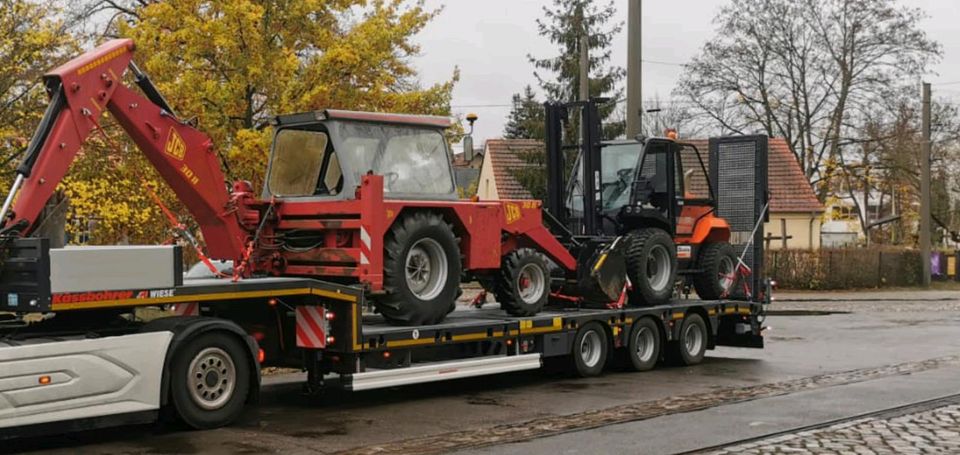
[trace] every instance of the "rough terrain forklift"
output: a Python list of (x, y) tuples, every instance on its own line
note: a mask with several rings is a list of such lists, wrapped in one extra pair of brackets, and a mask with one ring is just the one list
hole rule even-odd
[[(567, 242), (593, 241), (602, 244), (609, 243), (610, 238), (622, 236), (621, 250), (625, 258), (631, 288), (628, 302), (633, 305), (655, 305), (665, 303), (674, 293), (678, 275), (689, 280), (701, 299), (725, 298), (735, 284), (738, 257), (729, 242), (731, 230), (727, 222), (716, 214), (716, 199), (703, 161), (696, 147), (670, 138), (643, 138), (615, 141), (602, 141), (598, 105), (601, 100), (563, 104), (545, 103), (547, 173), (547, 211), (555, 221), (554, 229), (566, 231), (561, 237)], [(564, 145), (563, 129), (572, 114), (579, 114), (580, 139), (578, 144)], [(565, 178), (565, 163), (570, 149), (576, 150), (577, 156), (569, 179)]]

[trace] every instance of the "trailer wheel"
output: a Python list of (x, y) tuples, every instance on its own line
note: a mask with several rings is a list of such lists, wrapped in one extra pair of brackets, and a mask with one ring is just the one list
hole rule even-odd
[(389, 322), (399, 325), (417, 325), (438, 323), (455, 308), (461, 273), (460, 250), (452, 229), (437, 213), (417, 212), (398, 221), (385, 238), (384, 287), (387, 293), (375, 301), (376, 307)]
[(699, 255), (698, 268), (702, 271), (693, 277), (694, 287), (699, 297), (706, 300), (716, 300), (725, 296), (736, 284), (736, 267), (738, 260), (736, 253), (731, 245), (725, 242), (704, 244)]
[(207, 429), (220, 427), (230, 424), (240, 416), (250, 389), (250, 367), (244, 347), (236, 338), (223, 332), (205, 332), (187, 342), (173, 357), (170, 372), (171, 397), (174, 409), (182, 421), (194, 429)]
[(660, 356), (662, 338), (657, 324), (652, 318), (644, 317), (634, 323), (629, 335), (627, 350), (628, 357), (630, 361), (630, 367), (635, 371), (647, 371), (654, 368)]
[(590, 377), (597, 376), (601, 374), (606, 363), (608, 352), (608, 345), (606, 333), (602, 326), (598, 323), (592, 322), (584, 325), (580, 328), (574, 340), (573, 349), (573, 362), (577, 372), (582, 377)]
[(693, 313), (689, 313), (684, 319), (681, 325), (679, 339), (670, 343), (668, 354), (669, 359), (673, 364), (689, 366), (699, 364), (704, 358), (708, 342), (707, 326), (703, 319), (699, 314)]
[(515, 316), (532, 316), (538, 313), (546, 303), (550, 292), (550, 275), (546, 258), (534, 249), (524, 248), (512, 252), (505, 257), (499, 274), (497, 274), (494, 289), (495, 295), (502, 308), (508, 313)]
[(666, 231), (656, 228), (647, 228), (630, 233), (626, 238), (627, 245), (627, 273), (633, 287), (629, 295), (630, 304), (638, 306), (645, 305), (649, 306), (664, 304), (671, 298), (677, 274), (677, 262), (674, 242)]

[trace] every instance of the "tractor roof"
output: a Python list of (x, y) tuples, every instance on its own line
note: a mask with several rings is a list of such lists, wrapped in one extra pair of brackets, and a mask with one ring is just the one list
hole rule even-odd
[(347, 120), (389, 124), (420, 126), (446, 129), (451, 126), (451, 118), (439, 116), (418, 115), (341, 110), (326, 109), (316, 111), (300, 113), (280, 115), (275, 118), (274, 125), (286, 125), (310, 123), (326, 120)]

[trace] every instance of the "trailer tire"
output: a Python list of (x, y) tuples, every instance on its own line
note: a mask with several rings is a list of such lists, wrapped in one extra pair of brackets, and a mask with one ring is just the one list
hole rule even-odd
[(647, 306), (660, 305), (668, 302), (673, 295), (677, 272), (676, 248), (672, 239), (666, 231), (658, 228), (647, 228), (632, 232), (626, 236), (626, 250), (627, 274), (630, 280), (632, 288), (628, 295), (630, 304), (636, 306)]
[(698, 296), (705, 300), (717, 300), (726, 296), (736, 285), (737, 278), (736, 269), (738, 258), (732, 246), (726, 242), (706, 243), (700, 251), (698, 263), (699, 272), (693, 278), (693, 284)]
[(694, 313), (688, 313), (682, 322), (680, 330), (679, 339), (670, 343), (668, 353), (668, 360), (673, 364), (683, 366), (691, 366), (701, 363), (705, 355), (709, 339), (706, 324), (701, 315)]
[(195, 429), (210, 429), (228, 425), (236, 420), (242, 413), (250, 388), (250, 366), (245, 348), (235, 336), (221, 331), (203, 332), (185, 343), (174, 355), (170, 370), (170, 391), (173, 407), (180, 419), (188, 426)]
[(415, 212), (397, 221), (385, 237), (384, 278), (385, 294), (375, 300), (376, 309), (391, 323), (397, 325), (418, 325), (438, 323), (454, 310), (458, 294), (461, 275), (460, 249), (452, 228), (439, 214), (428, 212)]
[(658, 325), (652, 318), (644, 317), (635, 322), (630, 331), (627, 349), (627, 354), (630, 368), (635, 371), (648, 371), (654, 368), (660, 357), (660, 353), (662, 344), (662, 338)]
[(550, 274), (546, 258), (540, 253), (530, 248), (524, 248), (512, 252), (503, 258), (501, 269), (495, 278), (494, 293), (502, 308), (509, 314), (515, 316), (532, 316), (540, 312), (548, 300), (550, 292)]
[(593, 377), (601, 374), (606, 363), (609, 347), (606, 332), (602, 326), (596, 322), (591, 322), (582, 326), (578, 331), (574, 340), (572, 353), (574, 366), (579, 376), (584, 377)]

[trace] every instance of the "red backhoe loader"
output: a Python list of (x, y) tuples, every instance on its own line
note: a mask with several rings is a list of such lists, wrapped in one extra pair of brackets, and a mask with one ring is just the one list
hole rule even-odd
[[(542, 224), (539, 201), (474, 202), (458, 200), (443, 130), (450, 126), (449, 118), (330, 110), (277, 116), (272, 123), (276, 130), (265, 186), (258, 198), (248, 181), (226, 182), (214, 143), (203, 133), (179, 118), (149, 79), (133, 62), (134, 42), (122, 39), (108, 42), (45, 75), (44, 82), (51, 101), (17, 171), (16, 179), (0, 212), (4, 242), (32, 234), (38, 223), (38, 215), (63, 177), (86, 139), (99, 128), (102, 114), (109, 111), (198, 222), (209, 258), (233, 261), (236, 278), (256, 276), (310, 277), (362, 286), (384, 317), (393, 324), (410, 325), (437, 323), (453, 310), (463, 276), (482, 274), (500, 280), (502, 306), (513, 315), (533, 315), (542, 308), (549, 294), (547, 259), (554, 261), (571, 278), (576, 276), (577, 260)], [(141, 93), (123, 83), (127, 68)]]

